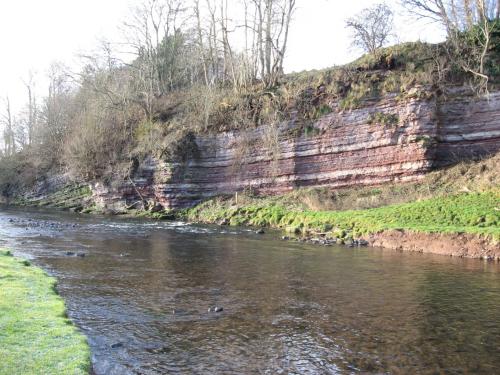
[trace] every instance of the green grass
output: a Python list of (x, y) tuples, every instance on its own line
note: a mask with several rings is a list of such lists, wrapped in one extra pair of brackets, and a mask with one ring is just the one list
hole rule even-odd
[(414, 202), (362, 210), (334, 211), (327, 211), (293, 210), (278, 204), (268, 204), (264, 198), (260, 204), (256, 203), (240, 207), (230, 206), (222, 201), (212, 200), (184, 212), (186, 218), (193, 221), (210, 222), (215, 223), (227, 218), (231, 225), (241, 225), (264, 226), (282, 228), (292, 233), (303, 234), (318, 232), (330, 232), (333, 236), (341, 238), (356, 238), (373, 233), (396, 229), (430, 233), (470, 233), (484, 236), (496, 242), (500, 241), (500, 194), (497, 190), (480, 193), (468, 193), (446, 196)]
[(63, 300), (58, 296), (55, 290), (55, 280), (39, 268), (31, 266), (29, 262), (17, 259), (8, 252), (0, 251), (0, 375), (31, 374), (69, 375), (88, 374), (90, 370), (90, 351), (85, 337), (75, 328), (67, 317)]

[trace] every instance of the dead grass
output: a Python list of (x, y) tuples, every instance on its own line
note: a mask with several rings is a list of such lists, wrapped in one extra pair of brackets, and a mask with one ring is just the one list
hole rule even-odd
[(463, 162), (451, 167), (434, 171), (425, 176), (421, 181), (402, 184), (387, 184), (380, 186), (370, 186), (341, 189), (317, 188), (298, 189), (288, 194), (277, 197), (268, 197), (264, 198), (256, 196), (251, 192), (239, 193), (237, 205), (263, 204), (263, 200), (269, 203), (276, 203), (292, 209), (319, 211), (334, 211), (357, 210), (381, 207), (389, 205), (418, 201), (463, 192), (484, 192), (494, 190), (500, 190), (500, 172), (498, 167), (500, 163), (500, 152), (494, 156), (478, 161)]

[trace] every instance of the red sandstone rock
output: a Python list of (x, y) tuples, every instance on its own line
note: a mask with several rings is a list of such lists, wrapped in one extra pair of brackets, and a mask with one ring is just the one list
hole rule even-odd
[[(167, 208), (178, 208), (192, 205), (208, 197), (250, 189), (257, 193), (268, 194), (284, 193), (298, 187), (314, 186), (341, 187), (378, 184), (419, 179), (433, 167), (448, 165), (460, 160), (489, 154), (500, 150), (500, 92), (494, 92), (486, 100), (458, 94), (444, 102), (433, 99), (412, 99), (400, 102), (394, 94), (378, 101), (367, 101), (362, 108), (347, 112), (335, 111), (310, 125), (309, 136), (296, 121), (281, 124), (276, 130), (265, 126), (243, 132), (228, 132), (215, 135), (197, 136), (195, 154), (185, 162), (169, 163), (149, 157), (142, 162), (133, 177), (133, 183), (125, 181), (119, 187), (111, 188), (97, 183), (93, 188), (94, 198), (99, 205), (114, 208), (123, 208), (142, 198), (158, 203)], [(378, 112), (397, 115), (399, 123), (393, 127), (369, 122), (370, 117)]]

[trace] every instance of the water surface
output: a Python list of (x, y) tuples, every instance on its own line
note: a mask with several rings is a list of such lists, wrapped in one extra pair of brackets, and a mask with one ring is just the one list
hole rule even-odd
[[(70, 316), (89, 338), (96, 374), (332, 374), (374, 373), (380, 374), (500, 374), (500, 267), (495, 263), (376, 249), (350, 249), (342, 247), (325, 247), (281, 241), (277, 232), (258, 236), (250, 230), (189, 225), (175, 222), (160, 222), (73, 215), (55, 212), (2, 209), (0, 213), (0, 246), (12, 248), (16, 254), (28, 257), (59, 279), (58, 289), (66, 301)], [(208, 313), (210, 306), (223, 306), (222, 313)], [(86, 257), (68, 256), (66, 252), (85, 253)]]

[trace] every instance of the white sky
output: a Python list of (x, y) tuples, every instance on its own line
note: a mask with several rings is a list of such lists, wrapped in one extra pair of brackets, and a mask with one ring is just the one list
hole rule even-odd
[[(141, 0), (0, 0), (0, 45), (2, 49), (2, 55), (0, 59), (0, 96), (9, 95), (14, 109), (18, 110), (25, 101), (25, 91), (22, 80), (27, 78), (29, 71), (34, 71), (38, 94), (44, 94), (44, 77), (51, 62), (61, 61), (76, 69), (78, 65), (77, 54), (90, 50), (97, 45), (98, 39), (103, 37), (112, 41), (121, 39), (120, 25), (129, 13), (129, 9)], [(285, 62), (285, 70), (289, 72), (322, 68), (345, 63), (360, 55), (360, 51), (351, 51), (348, 32), (344, 27), (345, 19), (378, 1), (374, 0), (297, 0), (298, 7), (290, 33), (288, 53)], [(437, 26), (422, 23), (418, 24), (396, 15), (397, 23), (397, 32), (399, 41), (419, 40), (436, 42), (442, 39), (442, 33)], [(239, 0), (231, 0), (231, 6), (239, 5)], [(385, 0), (390, 6), (397, 0)], [(394, 8), (395, 13), (399, 13), (400, 9)]]

